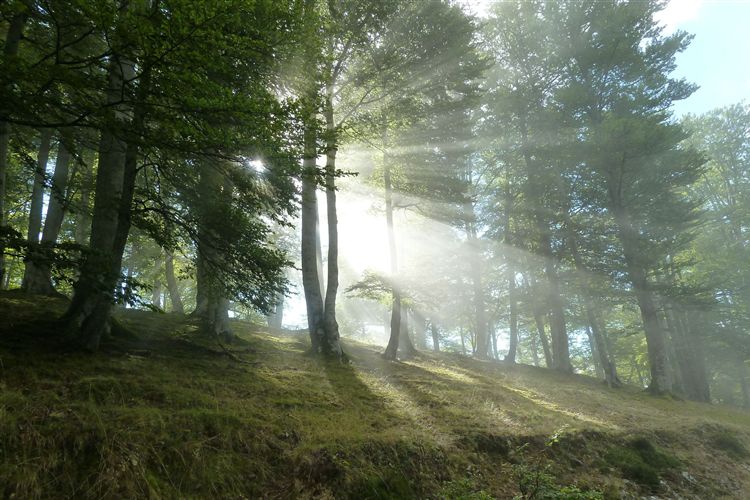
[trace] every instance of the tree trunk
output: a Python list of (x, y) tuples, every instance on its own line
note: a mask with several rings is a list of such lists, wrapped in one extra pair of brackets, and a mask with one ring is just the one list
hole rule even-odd
[(535, 311), (534, 314), (534, 318), (538, 333), (542, 346), (545, 359), (546, 367), (550, 369), (553, 365), (552, 353), (550, 349), (549, 342), (545, 330), (545, 324), (543, 315), (541, 312)]
[(585, 329), (591, 354), (591, 361), (594, 366), (594, 370), (597, 378), (603, 379), (605, 378), (604, 371), (601, 364), (598, 351), (595, 340), (594, 340), (590, 324), (586, 322)]
[[(102, 128), (99, 150), (99, 165), (95, 189), (94, 209), (89, 249), (81, 268), (81, 274), (75, 286), (73, 299), (64, 317), (68, 321), (70, 329), (77, 332), (79, 340), (84, 347), (94, 351), (98, 349), (101, 339), (109, 330), (109, 317), (114, 291), (117, 283), (122, 256), (122, 251), (117, 255), (116, 243), (120, 232), (125, 229), (118, 223), (123, 205), (131, 206), (132, 193), (125, 193), (125, 171), (127, 144), (115, 131), (115, 127)], [(133, 63), (122, 58), (112, 58), (109, 67), (107, 101), (110, 106), (111, 119), (126, 123), (130, 106), (120, 102), (127, 83), (133, 79), (134, 73)]]
[(426, 349), (427, 344), (426, 335), (426, 319), (420, 312), (412, 310), (412, 314), (414, 329), (414, 338), (416, 347), (423, 350)]
[(40, 144), (38, 152), (30, 204), (27, 240), (29, 247), (22, 284), (22, 289), (31, 293), (30, 285), (35, 288), (36, 283), (29, 283), (39, 277), (33, 260), (40, 260), (40, 253), (39, 244), (42, 227), (44, 196), (44, 187), (46, 176), (46, 171), (49, 155), (52, 129), (42, 129), (40, 136)]
[(90, 193), (94, 182), (92, 174), (96, 156), (96, 151), (88, 151), (81, 155), (80, 161), (77, 165), (79, 170), (77, 171), (80, 194), (80, 205), (77, 210), (76, 225), (74, 232), (74, 237), (75, 241), (78, 245), (85, 246), (88, 242), (88, 232), (91, 226)]
[[(324, 306), (318, 269), (317, 244), (317, 225), (318, 213), (316, 193), (316, 133), (312, 123), (305, 125), (304, 136), (305, 149), (303, 161), (301, 215), (301, 263), (302, 277), (307, 313), (308, 329), (311, 341), (311, 349), (313, 353), (319, 353), (323, 347), (324, 335)], [(314, 120), (314, 113), (311, 111), (309, 119)]]
[(509, 343), (509, 348), (508, 353), (505, 357), (505, 361), (511, 363), (516, 363), (517, 350), (518, 344), (518, 307), (516, 295), (516, 281), (515, 270), (508, 264), (508, 274), (507, 278), (509, 286)]
[(45, 220), (41, 243), (41, 250), (36, 258), (31, 257), (26, 265), (25, 276), (26, 291), (30, 293), (51, 295), (55, 293), (51, 278), (51, 271), (49, 261), (51, 251), (57, 240), (68, 204), (67, 197), (67, 190), (69, 171), (70, 153), (64, 144), (64, 140), (60, 137), (47, 213)]
[[(484, 289), (482, 278), (482, 265), (481, 261), (482, 255), (479, 241), (477, 237), (476, 228), (473, 220), (468, 222), (466, 230), (467, 240), (470, 250), (470, 266), (472, 277), (476, 331), (476, 343), (475, 356), (479, 359), (487, 359), (488, 355), (488, 325), (486, 317)], [(472, 204), (468, 204), (464, 210), (470, 210), (472, 218), (474, 217)]]
[(151, 301), (153, 306), (159, 309), (163, 308), (162, 307), (161, 299), (162, 291), (162, 283), (160, 275), (161, 273), (161, 253), (156, 260), (154, 266), (154, 283), (152, 289), (152, 297)]
[(285, 297), (283, 293), (278, 293), (275, 302), (274, 307), (270, 314), (267, 317), (267, 323), (268, 327), (276, 329), (281, 329), (283, 324), (283, 317)]
[(174, 271), (174, 256), (172, 250), (167, 250), (165, 253), (165, 274), (171, 305), (171, 311), (180, 314), (184, 314), (184, 306), (180, 295), (178, 286)]
[(666, 308), (665, 317), (668, 323), (668, 327), (672, 334), (675, 355), (681, 378), (684, 395), (689, 399), (702, 402), (710, 402), (710, 391), (702, 346), (694, 325), (699, 318), (675, 305), (671, 305)]
[(387, 127), (384, 123), (382, 132), (383, 138), (383, 172), (387, 229), (389, 249), (390, 263), (392, 295), (391, 328), (389, 341), (383, 356), (385, 359), (394, 360), (397, 358), (398, 347), (400, 342), (399, 338), (401, 330), (401, 297), (398, 284), (396, 282), (398, 267), (396, 248), (395, 232), (393, 216), (393, 193), (391, 175), (391, 168), (387, 152), (388, 142), (387, 131)]
[[(9, 149), (10, 127), (7, 122), (0, 120), (0, 228), (7, 225), (6, 207), (5, 206), (6, 195), (7, 173), (9, 161)], [(6, 62), (15, 57), (18, 52), (19, 43), (22, 37), (23, 28), (28, 15), (24, 12), (15, 15), (11, 18), (5, 40), (3, 51)], [(0, 286), (8, 282), (8, 274), (6, 268), (5, 249), (0, 241)]]
[[(592, 354), (595, 360), (595, 364), (602, 373), (609, 388), (622, 385), (616, 371), (616, 365), (611, 353), (606, 339), (606, 335), (604, 325), (600, 324), (598, 315), (594, 304), (590, 296), (584, 290), (583, 299), (588, 326), (590, 329), (592, 341)], [(569, 229), (568, 240), (569, 246), (574, 262), (576, 270), (584, 279), (586, 287), (590, 286), (590, 281), (587, 277), (589, 273), (580, 255), (575, 233), (573, 232), (571, 217), (566, 213), (566, 224)]]
[(399, 352), (401, 353), (403, 358), (410, 358), (416, 355), (417, 351), (412, 341), (409, 330), (409, 323), (408, 319), (409, 315), (409, 310), (402, 306), (401, 311), (401, 318), (400, 325), (401, 331), (399, 337)]
[(440, 352), (439, 337), (439, 330), (434, 320), (430, 320), (430, 329), (432, 338), (433, 346), (433, 350), (436, 352)]
[(628, 279), (633, 287), (641, 315), (646, 337), (651, 376), (650, 391), (655, 394), (668, 393), (673, 389), (673, 382), (670, 371), (665, 334), (659, 322), (656, 303), (648, 284), (645, 270), (638, 260), (637, 239), (637, 232), (630, 222), (628, 213), (613, 193), (616, 189), (610, 186), (609, 190), (611, 206), (618, 226), (618, 237), (622, 245)]
[(550, 222), (545, 217), (543, 194), (544, 188), (540, 183), (542, 169), (531, 155), (525, 113), (519, 112), (519, 123), (522, 140), (522, 152), (528, 172), (528, 189), (530, 197), (538, 201), (539, 205), (534, 212), (534, 220), (539, 236), (539, 252), (543, 258), (545, 277), (548, 283), (548, 304), (550, 312), (549, 320), (552, 343), (552, 363), (551, 368), (565, 372), (572, 372), (573, 368), (570, 361), (569, 346), (564, 309), (564, 302), (559, 289), (559, 277), (557, 273), (552, 245)]
[(336, 301), (339, 282), (338, 255), (338, 225), (336, 203), (336, 188), (335, 184), (336, 170), (336, 159), (337, 149), (333, 111), (333, 87), (329, 83), (326, 87), (326, 100), (324, 113), (326, 122), (327, 139), (326, 150), (326, 163), (325, 174), (328, 238), (327, 280), (324, 307), (324, 332), (325, 338), (322, 346), (323, 354), (340, 358), (343, 354), (340, 344), (339, 328), (336, 317)]

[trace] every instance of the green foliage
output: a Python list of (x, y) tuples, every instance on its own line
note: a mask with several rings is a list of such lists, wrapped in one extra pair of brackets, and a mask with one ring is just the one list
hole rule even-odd
[(513, 473), (516, 478), (521, 495), (516, 497), (517, 499), (540, 500), (603, 500), (603, 496), (601, 492), (593, 490), (588, 490), (584, 491), (575, 486), (559, 486), (555, 478), (549, 471), (549, 467), (544, 467), (524, 465), (515, 465), (513, 469)]
[(734, 433), (727, 431), (721, 431), (714, 434), (711, 438), (711, 442), (715, 448), (723, 450), (735, 458), (742, 459), (750, 456), (750, 452), (740, 438)]
[(452, 481), (444, 483), (439, 493), (439, 497), (454, 500), (491, 500), (495, 498), (485, 491), (478, 488), (472, 480), (468, 478)]
[(646, 437), (641, 437), (630, 440), (625, 446), (612, 447), (604, 458), (611, 464), (619, 468), (625, 477), (649, 488), (653, 491), (659, 489), (661, 478), (660, 474), (664, 471), (678, 466), (680, 462), (675, 458), (659, 450)]

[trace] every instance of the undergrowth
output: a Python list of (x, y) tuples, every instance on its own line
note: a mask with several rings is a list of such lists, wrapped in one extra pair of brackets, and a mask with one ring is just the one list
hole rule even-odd
[[(561, 376), (542, 369), (474, 361), (453, 355), (423, 353), (408, 362), (385, 362), (374, 347), (346, 341), (350, 364), (320, 361), (305, 355), (308, 345), (305, 335), (234, 322), (237, 339), (226, 354), (214, 340), (201, 335), (197, 324), (184, 316), (119, 310), (116, 317), (126, 334), (107, 340), (99, 354), (84, 354), (62, 341), (54, 319), (65, 309), (65, 301), (2, 293), (0, 297), (0, 497), (5, 498), (437, 498), (477, 499), (498, 498), (598, 499), (606, 492), (646, 493), (662, 480), (672, 481), (675, 490), (704, 491), (674, 480), (683, 471), (717, 477), (715, 491), (739, 498), (750, 473), (739, 465), (748, 457), (744, 443), (750, 430), (750, 419), (744, 412), (652, 398), (635, 389), (608, 390), (595, 380), (579, 376)], [(676, 442), (656, 445), (627, 437), (674, 428), (677, 421), (686, 430)], [(723, 471), (713, 470), (702, 454), (714, 453)], [(724, 485), (721, 473), (741, 481), (734, 489)], [(713, 430), (704, 435), (688, 431), (709, 424)]]

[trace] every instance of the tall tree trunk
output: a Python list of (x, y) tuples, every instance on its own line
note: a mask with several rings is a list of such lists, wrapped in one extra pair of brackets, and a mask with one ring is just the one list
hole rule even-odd
[[(604, 325), (600, 323), (595, 304), (592, 299), (586, 291), (584, 291), (583, 298), (584, 305), (588, 326), (590, 328), (592, 340), (592, 353), (595, 357), (595, 363), (600, 368), (609, 387), (621, 386), (621, 382), (618, 377), (616, 370), (616, 365), (608, 346), (604, 329)], [(589, 272), (584, 263), (579, 251), (577, 239), (572, 227), (572, 222), (570, 217), (566, 212), (566, 224), (569, 228), (568, 241), (570, 252), (573, 258), (576, 270), (583, 279), (587, 289), (590, 285), (590, 281), (588, 277)]]
[(25, 288), (27, 292), (39, 294), (51, 294), (55, 293), (51, 278), (51, 271), (49, 261), (49, 253), (56, 242), (61, 228), (67, 206), (67, 189), (69, 173), (70, 153), (65, 146), (62, 136), (58, 145), (58, 151), (52, 183), (47, 213), (45, 219), (40, 251), (35, 259), (33, 254), (26, 265), (25, 276)]
[(335, 179), (336, 175), (336, 161), (337, 149), (334, 118), (333, 101), (333, 86), (329, 83), (326, 87), (326, 99), (324, 112), (327, 132), (325, 179), (326, 193), (328, 239), (327, 280), (324, 307), (324, 332), (325, 338), (322, 346), (324, 355), (342, 357), (340, 342), (339, 328), (336, 317), (336, 301), (339, 282), (338, 253), (338, 228)]
[(46, 128), (41, 131), (40, 138), (40, 142), (34, 174), (32, 192), (30, 204), (28, 228), (27, 235), (27, 241), (29, 245), (29, 255), (27, 256), (22, 286), (25, 291), (30, 292), (29, 285), (29, 281), (37, 277), (36, 269), (34, 265), (34, 259), (39, 260), (40, 256), (39, 244), (42, 227), (44, 194), (44, 187), (46, 176), (46, 169), (48, 161), (52, 134), (52, 130)]
[(511, 363), (515, 363), (517, 354), (518, 342), (518, 304), (516, 294), (516, 280), (515, 271), (509, 263), (507, 272), (508, 276), (507, 277), (509, 288), (509, 346), (508, 353), (505, 357), (505, 361)]
[(154, 263), (154, 283), (152, 289), (152, 297), (151, 301), (153, 306), (160, 309), (162, 308), (161, 297), (162, 293), (161, 268), (161, 251)]
[(417, 351), (413, 344), (409, 330), (409, 319), (408, 321), (410, 310), (402, 305), (400, 326), (401, 330), (399, 337), (399, 351), (406, 359), (416, 355)]
[(653, 294), (648, 285), (646, 272), (638, 257), (637, 240), (637, 232), (630, 222), (629, 215), (615, 193), (619, 191), (616, 186), (611, 185), (607, 188), (610, 195), (610, 204), (618, 226), (618, 237), (623, 248), (623, 254), (625, 259), (627, 276), (633, 288), (640, 311), (646, 337), (651, 376), (650, 391), (656, 394), (672, 392), (673, 382), (670, 370), (665, 334), (659, 322), (657, 306)]
[(274, 308), (271, 312), (267, 317), (267, 324), (270, 328), (281, 329), (283, 324), (283, 318), (285, 297), (283, 293), (278, 293), (275, 300)]
[(426, 336), (427, 328), (426, 320), (423, 314), (418, 311), (412, 310), (412, 315), (414, 327), (414, 338), (416, 347), (423, 350), (427, 348), (427, 340)]
[(390, 326), (391, 326), (389, 342), (383, 355), (384, 359), (395, 360), (397, 357), (401, 327), (401, 295), (399, 290), (399, 286), (396, 282), (398, 267), (396, 248), (395, 232), (393, 216), (393, 192), (391, 176), (391, 167), (387, 152), (388, 144), (387, 125), (383, 124), (382, 136), (383, 150), (383, 173), (385, 200), (385, 206), (390, 262), (392, 297), (392, 305)]
[[(470, 266), (472, 278), (476, 332), (476, 343), (475, 356), (479, 359), (487, 359), (488, 355), (488, 325), (486, 317), (484, 289), (482, 277), (482, 265), (481, 261), (482, 255), (474, 221), (472, 220), (467, 223), (466, 228), (467, 240), (470, 250)], [(464, 209), (470, 211), (472, 219), (474, 218), (473, 207), (469, 203)]]
[(180, 314), (184, 314), (184, 306), (180, 295), (178, 286), (174, 271), (174, 253), (170, 250), (165, 251), (165, 274), (171, 305), (171, 311)]
[(433, 348), (434, 352), (440, 352), (439, 337), (439, 329), (435, 321), (431, 319), (430, 324), (430, 329), (432, 338)]
[[(126, 154), (129, 149), (124, 139), (115, 132), (116, 127), (102, 128), (99, 150), (99, 165), (95, 189), (94, 209), (89, 249), (81, 268), (81, 274), (74, 288), (74, 295), (65, 317), (71, 330), (76, 331), (81, 345), (90, 350), (97, 350), (102, 337), (109, 332), (109, 315), (122, 257), (122, 252), (115, 256), (118, 231), (122, 231), (119, 219), (123, 204), (129, 207), (131, 200), (124, 191)], [(134, 73), (133, 63), (123, 58), (113, 58), (108, 69), (108, 80), (107, 103), (111, 106), (109, 119), (125, 124), (130, 106), (121, 102), (127, 83), (133, 79)]]
[(550, 349), (549, 342), (545, 330), (545, 324), (543, 314), (539, 311), (534, 311), (534, 318), (538, 333), (542, 346), (545, 359), (546, 367), (550, 369), (553, 365), (552, 353)]
[(538, 233), (538, 250), (544, 261), (544, 269), (545, 277), (548, 283), (548, 304), (550, 312), (549, 320), (552, 343), (552, 368), (564, 372), (573, 372), (573, 367), (570, 361), (569, 346), (564, 308), (564, 301), (561, 295), (559, 279), (555, 265), (555, 259), (552, 244), (552, 237), (551, 222), (545, 219), (544, 187), (541, 183), (543, 169), (533, 157), (531, 153), (526, 122), (526, 116), (524, 112), (519, 112), (519, 124), (522, 140), (522, 152), (528, 172), (528, 189), (530, 197), (538, 203), (534, 213), (534, 222)]
[(604, 371), (601, 364), (597, 347), (592, 332), (591, 325), (588, 323), (586, 323), (585, 328), (591, 354), (591, 360), (594, 366), (594, 370), (597, 378), (604, 379), (605, 377)]
[[(0, 228), (7, 226), (7, 219), (5, 202), (6, 198), (7, 173), (9, 161), (9, 149), (10, 127), (7, 122), (0, 120)], [(17, 56), (20, 41), (22, 37), (23, 29), (28, 16), (24, 11), (15, 15), (11, 18), (8, 29), (3, 50), (4, 57), (7, 62), (11, 59)], [(5, 249), (0, 239), (0, 285), (9, 282), (6, 266)], [(6, 289), (8, 285), (4, 285)]]
[(323, 347), (324, 335), (324, 307), (317, 261), (317, 225), (318, 213), (316, 191), (316, 160), (317, 156), (316, 149), (317, 135), (312, 122), (314, 118), (314, 111), (308, 116), (311, 123), (305, 124), (304, 137), (305, 148), (303, 161), (301, 215), (301, 264), (303, 287), (307, 312), (308, 329), (311, 341), (311, 349), (313, 353), (319, 353)]
[(689, 399), (702, 402), (710, 402), (710, 391), (707, 372), (703, 350), (695, 325), (698, 320), (696, 316), (676, 305), (667, 305), (665, 312), (665, 318), (668, 323), (668, 327), (672, 334), (675, 356), (681, 376), (682, 386), (685, 396)]
[(93, 166), (95, 161), (96, 153), (94, 150), (82, 153), (80, 160), (77, 165), (78, 170), (80, 197), (80, 205), (77, 210), (76, 225), (74, 232), (74, 240), (78, 245), (85, 246), (88, 242), (88, 231), (91, 226), (90, 198), (91, 188), (94, 182), (92, 176)]

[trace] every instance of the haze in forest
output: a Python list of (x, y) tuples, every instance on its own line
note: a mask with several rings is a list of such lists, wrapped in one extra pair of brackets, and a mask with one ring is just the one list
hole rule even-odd
[[(684, 424), (703, 454), (732, 448), (731, 471), (746, 460), (744, 412), (750, 407), (750, 65), (745, 64), (750, 3), (660, 0), (408, 0), (127, 0), (60, 1), (12, 0), (0, 4), (0, 386), (11, 388), (0, 414), (23, 418), (35, 380), (49, 378), (49, 387), (106, 373), (103, 394), (110, 394), (117, 369), (137, 387), (155, 383), (120, 359), (147, 361), (169, 380), (184, 369), (184, 359), (202, 363), (197, 383), (225, 368), (209, 360), (219, 356), (243, 372), (225, 400), (233, 411), (209, 419), (286, 404), (304, 419), (319, 415), (307, 405), (336, 393), (346, 411), (366, 413), (380, 403), (414, 424), (446, 431), (411, 437), (403, 428), (384, 440), (428, 442), (449, 455), (454, 473), (470, 447), (511, 468), (518, 482), (484, 484), (494, 494), (548, 499), (570, 487), (582, 498), (603, 498), (611, 491), (738, 495), (748, 482), (700, 489), (692, 478), (688, 442), (664, 438), (663, 404), (707, 419)], [(349, 471), (366, 470), (337, 462), (342, 456), (308, 448), (336, 423), (294, 427), (273, 412), (273, 432), (298, 468), (314, 462), (307, 480), (349, 498), (360, 491), (347, 472), (326, 473), (329, 460)], [(531, 462), (530, 450), (552, 463), (569, 425), (577, 440), (601, 432), (600, 448), (583, 448), (581, 459), (601, 472), (594, 485), (571, 481), (566, 468), (551, 474)], [(461, 487), (480, 495), (482, 473), (463, 479), (454, 475), (410, 490), (413, 496), (462, 497)], [(9, 463), (0, 467), (9, 495), (44, 496), (49, 484)], [(463, 397), (479, 386), (487, 398), (476, 403), (485, 435), (444, 424), (443, 406), (471, 415), (473, 399)], [(220, 490), (230, 496), (296, 496), (302, 492), (269, 481)], [(16, 424), (3, 446), (19, 457), (38, 449)], [(610, 421), (593, 406), (578, 415), (575, 390), (615, 406)], [(100, 489), (109, 466), (86, 472), (93, 497), (113, 494)], [(245, 382), (264, 395), (245, 409), (233, 405)], [(283, 380), (287, 369), (326, 378), (289, 388)], [(635, 435), (636, 426), (619, 419), (634, 404), (651, 435)], [(171, 473), (147, 494), (184, 495)], [(77, 389), (59, 389), (61, 404), (75, 404)], [(529, 492), (526, 481), (546, 483), (550, 496)], [(386, 382), (391, 375), (419, 385), (394, 389)], [(409, 497), (391, 477), (388, 498)], [(100, 411), (113, 400), (92, 394), (90, 402)], [(257, 431), (259, 423), (247, 416), (236, 428)], [(132, 396), (151, 409), (150, 388)], [(424, 402), (422, 391), (444, 393), (444, 400)], [(538, 409), (545, 426), (524, 427)], [(362, 445), (360, 421), (353, 436), (339, 437)], [(181, 400), (165, 381), (168, 405)], [(255, 467), (276, 467), (262, 452)], [(496, 410), (511, 400), (523, 410)], [(718, 484), (718, 470), (700, 470)], [(101, 457), (104, 440), (91, 437)], [(236, 453), (230, 438), (220, 450)], [(566, 401), (552, 397), (558, 383)], [(517, 441), (526, 430), (536, 437)]]

